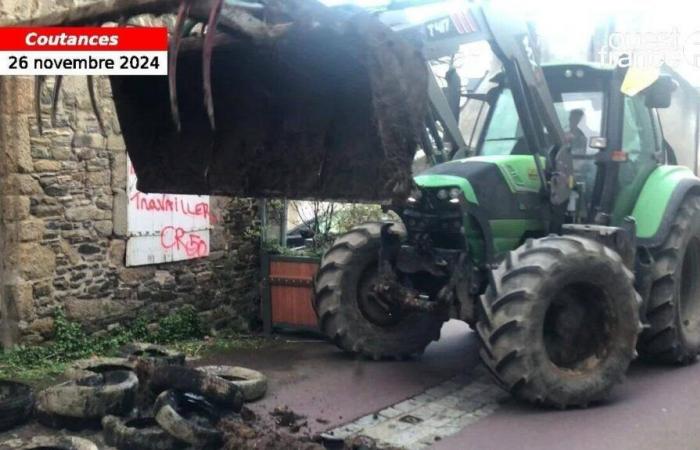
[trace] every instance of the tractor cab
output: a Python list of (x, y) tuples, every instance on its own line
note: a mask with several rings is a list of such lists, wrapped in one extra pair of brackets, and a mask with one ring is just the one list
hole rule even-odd
[[(438, 139), (423, 139), (425, 152), (435, 160), (449, 160), (420, 172), (416, 179), (418, 185), (439, 187), (433, 175), (465, 177), (474, 198), (470, 211), (480, 209), (488, 220), (482, 220), (478, 228), (493, 228), (497, 220), (525, 226), (511, 230), (521, 242), (528, 237), (559, 231), (562, 224), (588, 224), (629, 228), (633, 239), (634, 222), (644, 210), (635, 207), (649, 177), (662, 164), (676, 164), (679, 159), (694, 170), (696, 163), (699, 100), (696, 91), (670, 70), (651, 75), (646, 71), (615, 69), (589, 64), (554, 64), (541, 67), (556, 121), (562, 132), (560, 143), (553, 145), (551, 133), (542, 120), (537, 127), (545, 130), (542, 141), (530, 140), (517, 100), (517, 80), (507, 77), (507, 71), (499, 71), (485, 78), (476, 90), (466, 93), (457, 114), (461, 141), (446, 133)], [(506, 239), (493, 235), (493, 247), (487, 258), (497, 258), (517, 238), (513, 235)], [(555, 201), (556, 174), (566, 185)], [(673, 146), (665, 137), (665, 130), (673, 129)], [(465, 92), (448, 86), (442, 92)], [(682, 128), (672, 125), (679, 120), (688, 123)], [(529, 113), (528, 122), (534, 122), (538, 115)], [(427, 127), (427, 134), (434, 133), (436, 128)], [(409, 216), (415, 212), (410, 206), (406, 212)], [(557, 159), (566, 161), (557, 167)], [(680, 120), (683, 113), (690, 116)], [(521, 93), (520, 98), (529, 98)]]
[[(657, 108), (667, 104), (651, 103), (651, 89), (627, 96), (621, 92), (624, 78), (611, 69), (587, 64), (559, 64), (544, 66), (543, 70), (559, 123), (564, 132), (565, 141), (570, 147), (574, 188), (575, 193), (568, 206), (568, 222), (590, 222), (599, 221), (617, 225), (632, 211), (633, 203), (650, 173), (667, 158), (664, 148), (663, 131)], [(473, 155), (498, 162), (508, 161), (510, 156), (539, 154), (546, 157), (541, 149), (530, 149), (525, 138), (512, 92), (500, 73), (490, 79), (480, 92), (470, 95), (464, 108), (465, 115), (460, 117), (461, 131), (470, 138), (468, 144), (452, 155), (453, 162)], [(616, 180), (610, 179), (613, 165), (617, 168)], [(613, 183), (613, 189), (603, 190), (606, 182)], [(608, 216), (595, 218), (601, 211)], [(533, 162), (529, 172), (536, 174)]]

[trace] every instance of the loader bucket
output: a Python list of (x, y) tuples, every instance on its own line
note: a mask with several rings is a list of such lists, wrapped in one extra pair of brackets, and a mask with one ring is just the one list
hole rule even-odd
[(419, 51), (367, 13), (339, 12), (316, 4), (290, 21), (283, 33), (269, 40), (253, 39), (242, 34), (219, 32), (215, 39), (212, 61), (212, 85), (216, 126), (213, 130), (203, 99), (203, 37), (185, 37), (177, 59), (177, 94), (181, 131), (177, 129), (171, 114), (167, 77), (111, 77), (112, 89), (123, 135), (138, 178), (138, 189), (145, 192), (228, 195), (246, 197), (286, 197), (292, 199), (314, 198), (327, 200), (376, 201), (404, 197), (411, 185), (411, 167), (418, 135), (425, 116), (427, 97), (427, 68)]

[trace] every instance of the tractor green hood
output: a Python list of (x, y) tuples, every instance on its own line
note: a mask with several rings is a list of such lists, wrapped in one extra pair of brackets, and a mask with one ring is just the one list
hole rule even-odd
[(542, 220), (545, 216), (544, 209), (548, 207), (546, 200), (540, 193), (541, 186), (533, 157), (528, 155), (475, 157), (448, 162), (434, 166), (414, 178), (416, 183), (421, 189), (457, 188), (461, 189), (467, 201), (467, 213), (473, 218), (465, 220), (465, 233), (470, 251), (477, 261), (483, 260), (485, 248), (483, 240), (486, 235), (495, 254), (499, 254), (514, 248), (528, 235), (539, 235), (544, 228)]
[(477, 204), (482, 202), (503, 201), (518, 193), (538, 193), (541, 187), (533, 157), (529, 155), (506, 155), (502, 156), (491, 156), (475, 157), (457, 160), (437, 165), (425, 171), (414, 179), (419, 186), (428, 188), (447, 187), (460, 187), (468, 201)]

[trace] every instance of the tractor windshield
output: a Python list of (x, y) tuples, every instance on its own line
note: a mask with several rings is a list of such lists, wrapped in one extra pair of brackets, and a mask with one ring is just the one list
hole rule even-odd
[[(567, 139), (572, 144), (572, 151), (574, 155), (581, 156), (592, 154), (596, 151), (588, 146), (589, 137), (600, 136), (603, 118), (603, 93), (598, 90), (588, 92), (552, 92), (555, 108), (559, 119)], [(478, 153), (485, 156), (497, 155), (526, 154), (531, 153), (523, 134), (512, 93), (509, 89), (504, 89), (498, 99), (496, 103)]]

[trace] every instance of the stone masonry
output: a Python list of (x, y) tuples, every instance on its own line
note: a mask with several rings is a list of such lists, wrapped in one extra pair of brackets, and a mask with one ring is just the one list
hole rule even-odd
[[(54, 310), (61, 307), (70, 319), (78, 320), (93, 331), (143, 315), (162, 316), (186, 304), (194, 306), (208, 323), (215, 327), (231, 325), (245, 326), (255, 314), (258, 260), (257, 241), (250, 232), (256, 221), (257, 213), (254, 201), (211, 197), (212, 226), (209, 258), (132, 268), (125, 268), (127, 195), (126, 151), (112, 102), (109, 81), (105, 78), (97, 78), (99, 106), (106, 125), (106, 137), (102, 136), (90, 104), (85, 77), (68, 77), (64, 79), (55, 127), (50, 119), (52, 80), (48, 79), (41, 96), (44, 133), (40, 135), (34, 111), (33, 77), (0, 77), (0, 251), (0, 339), (4, 347), (20, 342), (28, 344), (39, 343), (51, 337)], [(57, 2), (0, 0), (0, 19), (37, 14), (70, 2)]]

